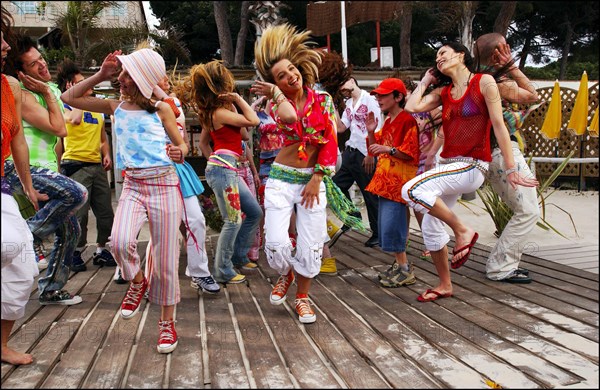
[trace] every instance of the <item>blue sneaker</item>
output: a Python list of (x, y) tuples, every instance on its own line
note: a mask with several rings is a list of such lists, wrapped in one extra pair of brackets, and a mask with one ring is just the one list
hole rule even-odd
[(101, 249), (103, 250), (99, 253), (95, 253), (93, 256), (93, 264), (101, 267), (106, 266), (110, 267), (114, 266), (118, 265), (117, 264), (111, 252), (106, 249)]
[(73, 252), (72, 261), (70, 267), (71, 271), (76, 272), (83, 272), (87, 270), (87, 269), (86, 265), (82, 259), (80, 251), (75, 251)]

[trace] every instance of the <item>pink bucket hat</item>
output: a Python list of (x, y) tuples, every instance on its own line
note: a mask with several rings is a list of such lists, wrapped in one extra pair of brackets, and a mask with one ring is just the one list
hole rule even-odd
[(117, 56), (123, 67), (129, 74), (137, 86), (144, 97), (151, 98), (153, 92), (153, 88), (166, 76), (166, 68), (164, 60), (158, 53), (150, 49), (145, 48), (136, 51), (128, 55), (119, 55)]

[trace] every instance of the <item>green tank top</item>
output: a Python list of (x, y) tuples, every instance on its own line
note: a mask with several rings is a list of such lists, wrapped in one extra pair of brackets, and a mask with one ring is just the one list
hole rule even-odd
[[(58, 140), (57, 136), (48, 133), (34, 127), (24, 120), (22, 120), (25, 137), (29, 148), (30, 160), (30, 165), (38, 166), (50, 169), (58, 172), (57, 156), (55, 150), (55, 146)], [(47, 83), (56, 99), (61, 110), (64, 115), (64, 106), (60, 99), (61, 91), (55, 83), (49, 82)], [(31, 93), (36, 99), (38, 103), (47, 109), (48, 107), (46, 102), (42, 95), (26, 89), (21, 82), (21, 88)]]

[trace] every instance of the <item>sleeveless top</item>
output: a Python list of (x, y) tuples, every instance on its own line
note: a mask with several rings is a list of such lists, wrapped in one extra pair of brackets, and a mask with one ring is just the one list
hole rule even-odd
[[(47, 133), (34, 127), (23, 119), (23, 130), (29, 149), (30, 161), (30, 165), (39, 166), (53, 170), (58, 172), (58, 163), (56, 154), (54, 148), (59, 139), (55, 135)], [(60, 97), (62, 93), (56, 84), (48, 82), (51, 91), (58, 103), (60, 110), (64, 113), (64, 108)], [(31, 93), (40, 105), (47, 109), (47, 103), (42, 95), (26, 89), (21, 82), (21, 88)]]
[(166, 150), (167, 141), (169, 143), (168, 137), (158, 113), (150, 113), (144, 110), (126, 110), (121, 107), (124, 102), (121, 102), (114, 113), (114, 133), (117, 138), (116, 165), (117, 169), (136, 168), (145, 168), (165, 166), (172, 166), (172, 161), (168, 156)]
[(212, 150), (216, 151), (220, 149), (224, 149), (232, 151), (240, 155), (242, 154), (242, 145), (241, 147), (242, 138), (239, 127), (235, 127), (228, 125), (224, 125), (220, 128), (209, 132), (214, 145)]
[(6, 76), (2, 73), (1, 80), (1, 106), (2, 128), (1, 159), (2, 166), (0, 166), (1, 176), (4, 176), (4, 163), (6, 159), (11, 153), (10, 145), (13, 137), (19, 132), (19, 126), (14, 98), (10, 85)]
[(452, 84), (444, 87), (441, 94), (442, 100), (442, 121), (445, 139), (443, 149), (440, 155), (442, 158), (463, 157), (469, 157), (484, 161), (491, 161), (490, 138), (491, 123), (485, 99), (480, 90), (480, 81), (483, 74), (475, 74), (462, 97), (456, 100), (452, 98), (451, 93)]

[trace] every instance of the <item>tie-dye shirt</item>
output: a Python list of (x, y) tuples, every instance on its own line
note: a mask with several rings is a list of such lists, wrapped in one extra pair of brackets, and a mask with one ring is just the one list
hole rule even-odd
[(126, 110), (121, 107), (123, 103), (121, 103), (114, 112), (114, 134), (116, 134), (117, 140), (116, 166), (118, 169), (133, 168), (146, 168), (172, 165), (172, 160), (167, 156), (166, 146), (169, 141), (168, 137), (158, 113), (150, 113), (144, 110)]

